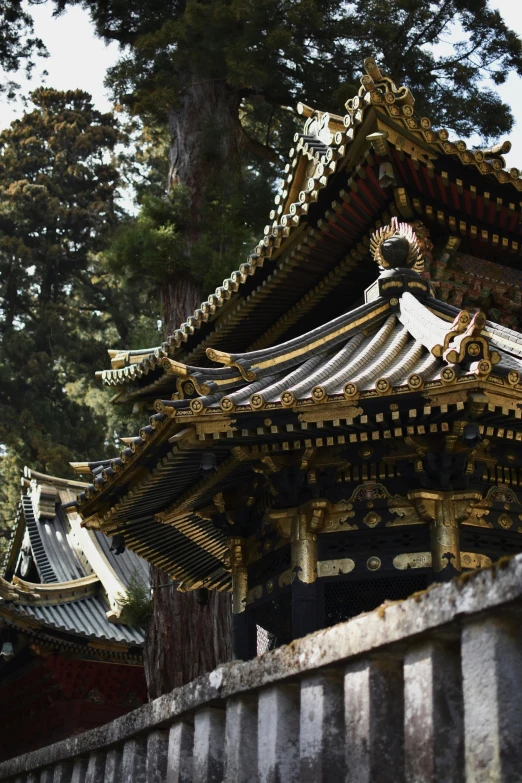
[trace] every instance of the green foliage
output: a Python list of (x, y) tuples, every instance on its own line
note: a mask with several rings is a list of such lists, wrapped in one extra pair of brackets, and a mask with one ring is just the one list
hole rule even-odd
[[(0, 67), (6, 72), (15, 72), (24, 65), (26, 74), (30, 75), (35, 63), (33, 57), (38, 56), (47, 56), (43, 42), (33, 36), (33, 20), (26, 3), (21, 0), (0, 0)], [(0, 92), (7, 92), (8, 97), (12, 97), (15, 89), (19, 86), (12, 81), (0, 82)]]
[[(373, 55), (387, 67), (398, 82), (406, 82), (414, 88), (423, 110), (462, 135), (476, 130), (488, 138), (508, 131), (513, 122), (510, 110), (491, 89), (486, 95), (480, 88), (480, 80), (490, 76), (496, 85), (502, 83), (511, 69), (522, 75), (522, 47), (520, 38), (505, 25), (499, 12), (491, 8), (488, 0), (395, 0), (357, 0), (343, 4), (330, 0), (140, 0), (56, 0), (58, 9), (77, 3), (90, 10), (100, 36), (127, 46), (126, 52), (109, 77), (115, 91), (137, 114), (164, 118), (192, 83), (203, 80), (220, 80), (241, 93), (243, 100), (261, 96), (277, 115), (300, 100), (328, 109), (341, 111), (345, 100), (355, 92), (364, 56)], [(432, 46), (447, 41), (453, 32), (457, 39), (448, 53), (436, 54)], [(481, 111), (484, 98), (490, 111)]]
[(19, 459), (15, 453), (11, 453), (0, 456), (0, 563), (1, 563), (10, 540), (12, 526), (15, 519), (20, 497), (20, 476), (21, 467)]
[(185, 188), (179, 186), (172, 189), (169, 197), (144, 195), (140, 212), (136, 220), (129, 220), (121, 227), (111, 248), (109, 255), (111, 266), (115, 273), (132, 281), (137, 279), (141, 282), (143, 275), (159, 285), (167, 275), (177, 271), (188, 271), (188, 262), (180, 235), (180, 229), (185, 225), (188, 208), (188, 195)]
[[(99, 35), (124, 47), (121, 59), (109, 73), (108, 82), (116, 99), (133, 117), (140, 117), (146, 128), (164, 129), (172, 168), (164, 172), (163, 191), (174, 186), (169, 199), (157, 192), (158, 178), (148, 196), (143, 188), (139, 194), (140, 215), (122, 228), (112, 252), (112, 268), (128, 274), (129, 280), (143, 274), (154, 288), (172, 274), (190, 277), (204, 295), (242, 261), (261, 231), (281, 167), (299, 123), (294, 108), (298, 101), (343, 114), (345, 100), (357, 92), (364, 57), (374, 55), (398, 84), (408, 84), (416, 94), (418, 113), (432, 116), (435, 122), (465, 136), (477, 131), (488, 139), (510, 130), (514, 121), (510, 109), (491, 88), (482, 87), (485, 78), (499, 85), (511, 69), (522, 75), (522, 43), (485, 0), (356, 0), (341, 5), (334, 0), (139, 0), (55, 0), (58, 13), (73, 3), (89, 9)], [(188, 188), (188, 209), (173, 202)], [(454, 44), (438, 47), (453, 36)]]
[(119, 229), (107, 255), (109, 267), (121, 282), (141, 288), (146, 280), (153, 289), (159, 289), (169, 275), (191, 276), (197, 282), (201, 291), (213, 290), (229, 273), (234, 259), (244, 257), (254, 241), (254, 233), (238, 213), (245, 212), (244, 201), (221, 199), (216, 194), (213, 198), (209, 186), (206, 193), (207, 197), (201, 216), (201, 229), (198, 235), (198, 242), (189, 247), (186, 241), (186, 235), (190, 229), (189, 192), (184, 185), (175, 185), (166, 196), (145, 195), (142, 199), (140, 211), (136, 219), (129, 219)]
[(152, 610), (152, 599), (150, 587), (142, 581), (137, 571), (133, 571), (128, 584), (126, 594), (118, 594), (118, 600), (122, 607), (122, 620), (127, 624), (134, 627), (144, 627), (146, 626)]
[[(114, 345), (133, 336), (130, 325), (133, 310), (145, 311), (145, 304), (126, 297), (106, 266), (103, 252), (121, 218), (116, 205), (119, 172), (112, 153), (121, 135), (114, 117), (94, 110), (89, 94), (79, 91), (60, 92), (41, 88), (32, 94), (34, 109), (0, 133), (0, 441), (11, 457), (52, 474), (67, 474), (69, 460), (114, 452), (114, 432), (109, 431), (105, 404), (88, 404), (84, 396), (92, 385), (94, 369), (105, 365), (107, 342)], [(83, 396), (70, 393), (70, 384), (88, 378)]]

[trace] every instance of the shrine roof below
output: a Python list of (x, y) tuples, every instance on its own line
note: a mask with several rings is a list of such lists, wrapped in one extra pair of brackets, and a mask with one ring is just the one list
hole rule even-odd
[[(4, 560), (0, 582), (0, 616), (4, 623), (47, 642), (78, 652), (83, 650), (87, 657), (123, 657), (136, 663), (137, 648), (142, 647), (144, 640), (143, 630), (121, 622), (121, 600), (132, 578), (148, 583), (148, 565), (133, 552), (127, 551), (117, 558), (110, 548), (110, 541), (101, 532), (82, 530), (78, 513), (67, 513), (62, 504), (68, 504), (85, 484), (37, 473), (26, 469), (23, 483), (27, 487), (22, 495), (13, 535)], [(128, 650), (134, 650), (129, 659)]]

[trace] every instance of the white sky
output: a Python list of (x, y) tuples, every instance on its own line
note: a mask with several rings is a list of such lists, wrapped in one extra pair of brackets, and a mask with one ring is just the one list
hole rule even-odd
[[(109, 110), (112, 105), (108, 98), (103, 84), (107, 68), (116, 62), (119, 53), (118, 44), (112, 43), (107, 47), (102, 40), (96, 37), (87, 12), (78, 6), (71, 7), (61, 16), (56, 18), (52, 16), (52, 2), (39, 5), (31, 5), (30, 10), (35, 21), (35, 34), (42, 39), (49, 52), (49, 58), (39, 60), (33, 74), (31, 81), (27, 81), (22, 74), (13, 77), (22, 87), (21, 93), (27, 93), (41, 83), (40, 75), (42, 70), (47, 70), (49, 74), (45, 79), (46, 85), (61, 90), (81, 88), (91, 93), (96, 107), (100, 110)], [(23, 106), (18, 102), (8, 102), (4, 99), (0, 104), (0, 127), (5, 127), (23, 112)]]
[[(102, 111), (112, 107), (103, 85), (106, 69), (115, 63), (119, 55), (118, 45), (114, 43), (107, 46), (95, 36), (87, 12), (78, 6), (71, 7), (61, 17), (52, 18), (52, 2), (30, 6), (35, 22), (35, 32), (44, 41), (50, 56), (38, 65), (30, 83), (19, 75), (16, 80), (22, 84), (22, 92), (27, 93), (41, 82), (39, 75), (44, 68), (50, 73), (44, 80), (47, 85), (61, 90), (81, 88), (91, 93), (96, 107)], [(506, 156), (508, 165), (522, 169), (522, 102), (521, 98), (522, 78), (512, 73), (505, 84), (497, 88), (505, 101), (511, 105), (517, 123), (509, 135), (513, 145), (512, 151)], [(508, 25), (522, 37), (522, 0), (492, 0), (491, 6), (499, 9)], [(23, 112), (23, 106), (18, 102), (9, 102), (0, 100), (0, 128), (5, 127)]]

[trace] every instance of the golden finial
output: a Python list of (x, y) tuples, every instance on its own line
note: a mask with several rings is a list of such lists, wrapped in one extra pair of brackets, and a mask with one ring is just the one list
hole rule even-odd
[(370, 251), (374, 259), (382, 269), (387, 269), (401, 267), (408, 267), (417, 272), (423, 271), (424, 263), (415, 232), (408, 223), (399, 223), (396, 217), (393, 217), (390, 224), (382, 227), (372, 234), (370, 241)]

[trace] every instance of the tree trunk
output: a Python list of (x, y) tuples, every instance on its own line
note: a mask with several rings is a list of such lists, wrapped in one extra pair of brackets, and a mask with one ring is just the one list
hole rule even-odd
[(168, 113), (171, 136), (169, 180), (169, 188), (181, 185), (189, 190), (191, 216), (185, 232), (188, 248), (199, 239), (205, 212), (205, 202), (217, 189), (222, 198), (237, 189), (241, 180), (241, 151), (244, 138), (239, 119), (240, 95), (221, 79), (206, 79), (195, 76), (192, 83), (187, 87), (176, 107), (171, 107)]
[[(241, 150), (243, 135), (239, 119), (239, 108), (241, 101), (239, 92), (230, 88), (224, 80), (199, 78), (195, 75), (191, 84), (187, 86), (175, 107), (170, 107), (168, 111), (169, 126), (171, 133), (170, 164), (170, 184), (179, 182), (189, 188), (193, 198), (201, 197), (207, 170), (213, 169), (221, 175), (229, 175), (231, 170), (228, 166), (232, 166), (238, 161)], [(226, 173), (223, 168), (225, 161), (227, 165)]]
[[(172, 138), (170, 153), (169, 189), (180, 185), (188, 189), (190, 215), (182, 232), (188, 260), (205, 227), (205, 207), (209, 199), (224, 198), (239, 184), (241, 131), (238, 114), (240, 97), (220, 80), (194, 78), (193, 83), (186, 89), (177, 106), (169, 111), (169, 121)], [(179, 593), (166, 572), (152, 567), (153, 609), (147, 632), (145, 651), (145, 670), (150, 698), (155, 698), (232, 659), (231, 603), (230, 594), (210, 591), (207, 605), (202, 606), (197, 603), (195, 592)], [(191, 275), (171, 275), (165, 280), (161, 293), (163, 323), (165, 336), (170, 335), (201, 303), (197, 282)]]
[(162, 317), (164, 333), (167, 338), (201, 305), (201, 294), (195, 282), (187, 275), (170, 275), (166, 279), (160, 291)]
[(184, 593), (176, 591), (176, 585), (166, 573), (153, 567), (153, 611), (148, 628), (144, 656), (149, 698), (155, 698), (172, 690), (215, 668), (219, 664), (231, 660), (231, 594), (209, 591), (207, 605), (198, 605), (195, 591)]

